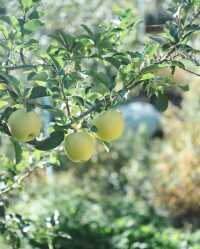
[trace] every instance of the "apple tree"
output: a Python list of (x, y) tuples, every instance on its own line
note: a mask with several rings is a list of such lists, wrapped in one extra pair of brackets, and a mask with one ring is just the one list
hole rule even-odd
[[(39, 167), (49, 167), (51, 155), (57, 151), (63, 150), (63, 143), (68, 157), (75, 161), (84, 161), (90, 158), (94, 150), (95, 142), (101, 141), (106, 145), (119, 137), (123, 130), (123, 119), (121, 115), (116, 109), (120, 104), (126, 102), (132, 94), (138, 94), (143, 91), (160, 111), (165, 111), (168, 105), (167, 90), (177, 88), (188, 91), (188, 85), (175, 85), (171, 77), (178, 67), (196, 76), (200, 76), (199, 72), (192, 70), (191, 63), (197, 68), (200, 64), (200, 51), (191, 44), (200, 31), (200, 0), (189, 0), (173, 1), (169, 10), (171, 18), (164, 26), (160, 26), (161, 34), (154, 33), (146, 37), (143, 47), (127, 45), (127, 39), (131, 30), (136, 29), (140, 20), (129, 10), (120, 13), (115, 22), (102, 23), (97, 27), (93, 28), (83, 24), (79, 33), (69, 33), (62, 30), (46, 31), (43, 16), (49, 14), (41, 11), (40, 4), (41, 0), (15, 0), (19, 10), (17, 16), (0, 15), (0, 131), (7, 137), (14, 147), (15, 153), (15, 161), (9, 164), (5, 158), (1, 161), (4, 172), (0, 177), (1, 186), (0, 195), (0, 232), (6, 234), (14, 248), (20, 248), (20, 238), (27, 237), (34, 245), (34, 236), (25, 231), (31, 222), (23, 219), (19, 214), (6, 214), (7, 196), (15, 189), (20, 190), (22, 181)], [(157, 73), (164, 68), (169, 68), (169, 75)], [(44, 45), (40, 39), (41, 35), (45, 41)], [(150, 25), (149, 30), (156, 28)]]

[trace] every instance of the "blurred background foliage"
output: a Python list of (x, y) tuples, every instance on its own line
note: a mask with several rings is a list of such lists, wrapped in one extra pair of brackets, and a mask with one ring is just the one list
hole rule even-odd
[[(7, 225), (11, 231), (23, 224), (18, 234), (12, 233), (1, 238), (0, 249), (10, 248), (7, 242), (22, 237), (21, 248), (26, 249), (32, 248), (49, 249), (173, 249), (200, 249), (200, 142), (199, 110), (200, 104), (199, 79), (191, 76), (180, 70), (174, 76), (174, 83), (186, 80), (189, 85), (190, 90), (180, 94), (179, 90), (169, 94), (171, 101), (168, 109), (164, 115), (159, 113), (149, 104), (142, 102), (135, 107), (136, 103), (129, 103), (134, 106), (129, 111), (128, 121), (147, 110), (147, 121), (144, 117), (134, 120), (132, 127), (127, 123), (127, 129), (120, 141), (105, 148), (105, 145), (99, 145), (96, 153), (92, 160), (82, 165), (72, 164), (60, 150), (51, 151), (50, 157), (36, 150), (23, 152), (23, 160), (15, 166), (19, 172), (25, 168), (28, 160), (29, 165), (50, 165), (49, 170), (39, 169), (24, 182), (24, 187), (20, 193), (14, 192), (9, 200), (7, 219)], [(116, 14), (126, 9), (131, 9), (135, 16), (140, 15), (140, 1), (103, 0), (78, 0), (64, 1), (43, 0), (41, 8), (47, 13), (42, 17), (45, 21), (47, 30), (52, 33), (58, 28), (78, 33), (82, 22), (94, 28), (100, 22), (107, 19), (117, 21)], [(144, 4), (146, 9), (146, 24), (161, 24), (170, 18), (166, 9), (172, 1), (146, 0)], [(7, 178), (6, 174), (12, 174), (13, 163), (15, 159), (13, 146), (5, 137), (1, 136), (0, 160), (1, 164), (1, 177)], [(1, 4), (0, 12), (11, 14), (17, 11), (16, 1), (0, 0)], [(130, 34), (128, 44), (134, 48), (142, 45), (136, 32)], [(44, 47), (47, 42), (47, 38), (38, 33), (37, 35)], [(145, 96), (140, 96), (140, 101), (145, 101)], [(0, 214), (3, 209), (0, 204)], [(194, 38), (194, 47), (197, 43)], [(94, 69), (95, 65), (90, 66)]]
[[(50, 29), (56, 29), (61, 28), (65, 30), (75, 31), (79, 29), (81, 24), (86, 23), (91, 25), (95, 25), (104, 20), (110, 20), (114, 17), (116, 13), (126, 9), (132, 9), (136, 15), (139, 13), (139, 9), (140, 1), (118, 0), (94, 0), (73, 0), (69, 1), (61, 0), (56, 1), (50, 0), (43, 0), (40, 8), (45, 12), (44, 19), (48, 22), (47, 24)], [(142, 1), (146, 7), (146, 14), (147, 22), (152, 24), (158, 22), (163, 23), (167, 18), (167, 14), (166, 10), (170, 3), (171, 5), (171, 0), (163, 1), (165, 0), (155, 0), (153, 1), (147, 0)], [(15, 1), (11, 1), (1, 0), (1, 13), (5, 13), (6, 11), (10, 13), (15, 13), (18, 8)], [(48, 12), (45, 11), (48, 9)]]

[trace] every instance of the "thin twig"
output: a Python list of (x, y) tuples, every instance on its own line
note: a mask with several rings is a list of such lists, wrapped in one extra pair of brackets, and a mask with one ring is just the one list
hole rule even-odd
[(189, 25), (193, 25), (191, 24), (197, 19), (200, 14), (200, 8), (195, 15), (194, 15), (189, 24)]
[(184, 70), (196, 76), (200, 77), (200, 74), (192, 71), (193, 70), (191, 70), (187, 68), (181, 68)]
[(24, 52), (23, 48), (20, 48), (20, 57), (23, 64), (23, 65), (27, 64), (25, 62)]
[(13, 183), (2, 190), (0, 192), (0, 196), (3, 195), (7, 194), (11, 191), (16, 188), (16, 186), (20, 185), (24, 180), (28, 177), (38, 168), (39, 168), (39, 166), (35, 166), (37, 167), (30, 168), (23, 173), (22, 175), (18, 176), (16, 180)]
[(146, 33), (159, 33), (163, 32), (164, 28), (164, 25), (160, 24), (158, 25), (146, 25), (145, 30)]
[[(36, 68), (41, 66), (44, 67), (52, 67), (52, 65), (50, 64), (38, 63), (40, 64), (24, 64), (26, 63), (19, 65), (6, 66), (8, 65), (4, 66), (2, 66), (4, 69), (12, 71), (10, 70), (16, 70), (26, 68)], [(84, 57), (78, 56), (80, 57), (73, 57), (73, 59), (90, 59), (97, 58), (101, 59), (95, 55), (91, 55), (93, 56)], [(65, 60), (73, 60), (71, 59), (66, 59), (65, 57)]]
[(5, 66), (2, 67), (6, 69), (7, 70), (11, 70), (9, 71), (14, 70), (22, 69), (31, 68), (36, 68), (41, 66), (42, 67), (51, 67), (53, 66), (49, 64), (45, 64), (41, 63), (42, 64), (23, 64), (19, 65), (7, 66), (3, 67)]
[[(64, 126), (61, 127), (65, 129), (66, 129), (70, 128), (73, 124), (85, 117), (92, 113), (93, 112), (102, 105), (105, 101), (106, 100), (111, 96), (108, 95), (99, 100), (96, 104), (92, 106), (87, 110), (84, 112), (83, 112), (78, 116), (74, 118), (69, 123)], [(140, 80), (136, 81), (135, 80), (131, 82), (122, 89), (122, 91), (125, 90), (127, 92), (131, 90), (137, 86), (141, 83), (145, 81), (144, 80)], [(113, 98), (114, 101), (119, 95), (119, 93), (117, 93)]]
[(69, 105), (69, 102), (64, 90), (64, 88), (62, 80), (59, 80), (59, 84), (61, 93), (66, 106), (68, 116), (71, 117), (71, 113)]
[(153, 64), (161, 64), (165, 62), (168, 62), (169, 61), (169, 57), (175, 52), (178, 45), (177, 44), (169, 50), (168, 53), (163, 56), (163, 58), (162, 58)]
[(67, 112), (69, 116), (70, 117), (71, 117), (71, 113), (68, 100), (65, 96), (65, 102), (67, 110)]
[(72, 125), (78, 121), (89, 115), (89, 114), (93, 112), (102, 104), (103, 100), (100, 100), (99, 102), (94, 105), (84, 112), (83, 112), (72, 120), (67, 124), (61, 128), (67, 129), (71, 128)]
[[(200, 14), (200, 9), (194, 16), (189, 23), (189, 24), (186, 25), (183, 30), (184, 32), (184, 30), (187, 26), (191, 26), (196, 19), (197, 19)], [(185, 34), (182, 38), (182, 40), (185, 40), (191, 33), (191, 31), (189, 31), (189, 32)], [(192, 32), (193, 34), (193, 31)]]

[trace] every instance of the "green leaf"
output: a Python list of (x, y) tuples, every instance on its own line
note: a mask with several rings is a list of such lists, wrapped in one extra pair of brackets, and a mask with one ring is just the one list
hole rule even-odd
[(94, 34), (93, 33), (91, 29), (86, 25), (82, 24), (81, 27), (85, 28), (84, 29), (88, 34), (91, 38), (92, 38)]
[(43, 23), (38, 19), (33, 19), (31, 20), (30, 20), (24, 24), (24, 29), (27, 31), (35, 32), (36, 31), (42, 26), (43, 26)]
[(61, 30), (57, 30), (53, 35), (50, 36), (52, 37), (60, 43), (61, 45), (69, 50), (72, 50), (73, 47), (75, 42), (75, 37), (70, 34), (66, 33), (65, 32)]
[(23, 8), (26, 10), (32, 7), (33, 3), (33, 1), (31, 0), (20, 0), (20, 2)]
[[(7, 120), (12, 113), (17, 110), (16, 108), (8, 107), (3, 111), (3, 114), (2, 112), (1, 116), (0, 120)], [(7, 127), (6, 130), (8, 129)]]
[(166, 64), (153, 64), (149, 66), (148, 66), (141, 70), (141, 73), (148, 73), (153, 74), (157, 72), (157, 70), (168, 67), (168, 65)]
[(3, 83), (7, 84), (8, 88), (7, 89), (11, 97), (15, 100), (17, 99), (19, 94), (20, 94), (20, 91), (18, 85), (19, 87), (19, 83), (18, 79), (11, 75), (9, 75), (3, 72), (0, 72), (0, 81)]
[(146, 73), (142, 75), (140, 79), (143, 80), (148, 80), (154, 78), (154, 74), (150, 73)]
[(62, 67), (61, 62), (57, 59), (59, 58), (55, 58), (53, 55), (49, 54), (50, 59), (51, 57), (52, 64), (54, 67), (56, 71), (61, 72), (62, 71)]
[(190, 25), (192, 24), (188, 25), (185, 27), (186, 32), (187, 31), (184, 36), (183, 39), (183, 40), (187, 38), (192, 34), (195, 32), (200, 30), (200, 25), (196, 24), (194, 24)]
[(18, 79), (11, 75), (7, 74), (3, 72), (0, 72), (0, 81), (4, 83), (10, 84), (14, 85), (12, 84), (17, 85), (19, 84), (19, 83)]
[(35, 86), (37, 87), (33, 87), (30, 94), (29, 98), (32, 99), (43, 97), (51, 95), (50, 94), (47, 88), (42, 86)]
[(0, 109), (4, 107), (8, 104), (8, 102), (3, 100), (0, 100)]
[(39, 12), (37, 10), (34, 10), (29, 14), (28, 18), (31, 19), (39, 19), (40, 15), (39, 17)]
[[(5, 123), (0, 123), (0, 131), (8, 135), (11, 135), (10, 132), (8, 125), (4, 122)], [(1, 119), (2, 121), (2, 118)]]
[(34, 145), (35, 148), (39, 150), (45, 151), (53, 149), (59, 145), (60, 145), (60, 144), (64, 139), (64, 132), (62, 131), (56, 131), (52, 132), (48, 138), (42, 141), (34, 141), (29, 143), (33, 145)]
[(23, 152), (21, 147), (19, 143), (15, 138), (11, 137), (10, 139), (14, 147), (15, 153), (15, 161), (17, 165), (21, 160), (22, 158), (22, 152)]
[(98, 84), (94, 84), (94, 86), (92, 86), (90, 90), (94, 92), (95, 92), (99, 93), (103, 95), (107, 93), (108, 91), (108, 89), (105, 85), (105, 84), (99, 82)]
[(98, 85), (98, 81), (100, 83), (102, 83), (109, 88), (112, 84), (113, 83), (110, 77), (106, 74), (102, 72), (97, 72), (93, 70), (94, 71), (89, 71), (88, 74), (89, 75), (93, 78), (93, 80), (97, 82), (96, 85), (97, 83)]
[[(167, 42), (167, 39), (157, 35), (149, 35), (149, 36), (153, 41), (157, 42), (160, 46), (164, 46)], [(152, 50), (154, 50), (153, 46), (151, 51), (149, 51), (146, 53), (150, 52), (152, 54), (153, 53), (154, 55), (154, 51)], [(157, 50), (156, 48), (155, 50)]]
[(7, 28), (6, 30), (6, 28), (3, 23), (0, 23), (0, 31), (7, 40), (9, 35)]
[(179, 29), (177, 25), (172, 24), (169, 29), (170, 35), (174, 38), (175, 42), (179, 42), (180, 37), (179, 36)]
[(128, 54), (118, 53), (119, 54), (115, 54), (111, 57), (105, 57), (104, 59), (110, 63), (115, 67), (116, 67), (118, 70), (121, 65), (128, 65), (130, 63), (130, 59), (128, 58)]
[(164, 112), (168, 107), (168, 97), (164, 94), (160, 94), (157, 96), (153, 96), (152, 101), (153, 105), (161, 112)]
[(106, 152), (109, 153), (110, 151), (110, 144), (109, 143), (104, 141), (105, 142), (102, 142), (103, 145)]
[(84, 106), (84, 99), (82, 97), (78, 96), (74, 96), (72, 97), (76, 104), (81, 105), (79, 106)]
[(185, 85), (180, 85), (178, 86), (182, 89), (181, 90), (185, 91), (183, 92), (189, 91), (189, 85), (187, 84)]
[(0, 16), (0, 21), (1, 19), (4, 23), (5, 22), (10, 25), (15, 27), (15, 26), (19, 24), (17, 18), (14, 16)]
[(0, 82), (0, 91), (3, 91), (7, 89), (7, 85), (4, 83)]
[(28, 80), (35, 81), (42, 81), (43, 82), (48, 80), (48, 76), (47, 73), (43, 72), (37, 73), (33, 72), (28, 75)]
[(172, 60), (172, 64), (175, 66), (177, 66), (182, 69), (185, 69), (185, 66), (182, 62), (174, 60), (173, 62)]
[(16, 101), (18, 98), (18, 94), (14, 91), (10, 89), (8, 89), (8, 91), (12, 99)]
[(112, 65), (118, 69), (119, 69), (119, 68), (121, 65), (121, 61), (116, 59), (117, 58), (112, 57), (108, 57), (106, 58), (105, 59), (105, 60), (112, 64)]
[(169, 49), (172, 45), (170, 42), (167, 42), (163, 44), (162, 47), (162, 48), (164, 51)]

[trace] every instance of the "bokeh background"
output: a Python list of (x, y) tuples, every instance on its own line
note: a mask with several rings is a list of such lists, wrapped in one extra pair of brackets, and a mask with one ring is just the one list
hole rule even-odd
[[(126, 120), (126, 131), (121, 139), (107, 148), (100, 144), (94, 157), (84, 165), (74, 164), (67, 159), (62, 150), (55, 150), (45, 157), (38, 151), (24, 152), (24, 161), (18, 166), (23, 168), (26, 161), (32, 164), (39, 162), (49, 164), (48, 169), (40, 169), (25, 182), (25, 187), (20, 193), (16, 192), (12, 197), (9, 209), (35, 221), (38, 226), (38, 230), (30, 230), (36, 240), (28, 243), (25, 239), (20, 248), (27, 249), (35, 248), (46, 249), (51, 249), (48, 234), (56, 230), (58, 235), (55, 239), (55, 249), (200, 249), (200, 103), (200, 79), (192, 76), (182, 70), (177, 70), (173, 79), (175, 83), (189, 83), (189, 91), (182, 92), (177, 89), (168, 93), (170, 101), (168, 109), (164, 114), (155, 109), (142, 94), (136, 98), (134, 93), (129, 103), (120, 107)], [(130, 33), (126, 45), (135, 49), (143, 49), (143, 43), (149, 34), (145, 32), (147, 24), (162, 24), (171, 18), (167, 10), (172, 0), (134, 0), (43, 0), (41, 7), (44, 12), (45, 32), (35, 34), (45, 47), (49, 40), (43, 33), (53, 33), (58, 27), (70, 32), (79, 32), (82, 23), (95, 28), (100, 23), (107, 20), (117, 23), (117, 14), (130, 9), (134, 15), (144, 20), (135, 31)], [(11, 168), (14, 158), (12, 145), (1, 135), (0, 160), (3, 166), (0, 172), (4, 174), (4, 167)], [(0, 12), (11, 15), (17, 12), (16, 1), (1, 0)], [(0, 249), (10, 248), (0, 235)], [(194, 37), (193, 46), (199, 48), (199, 37)]]

